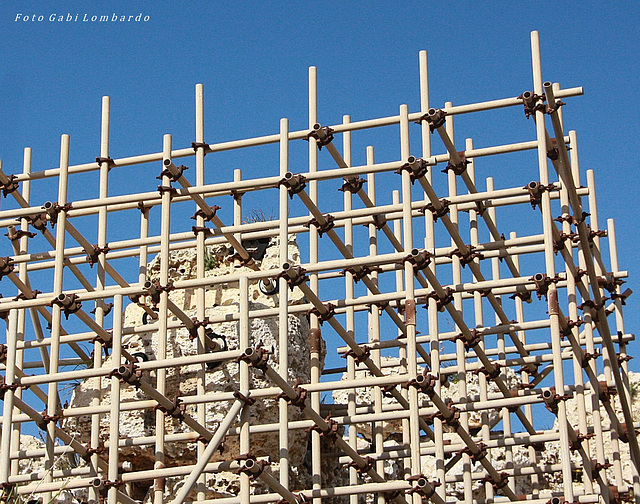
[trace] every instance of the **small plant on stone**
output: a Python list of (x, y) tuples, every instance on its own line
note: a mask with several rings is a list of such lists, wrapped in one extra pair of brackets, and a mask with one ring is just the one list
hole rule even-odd
[(205, 253), (204, 259), (204, 263), (205, 271), (209, 271), (214, 269), (218, 267), (220, 265), (219, 264), (215, 256), (208, 250), (206, 250)]
[[(17, 487), (13, 486), (7, 493), (0, 494), (0, 504), (41, 504), (43, 501), (34, 497), (33, 494), (26, 496), (19, 495)], [(47, 504), (51, 504), (55, 503), (57, 498), (65, 491), (63, 486), (58, 492), (53, 495), (49, 501), (47, 501)], [(65, 483), (65, 487), (68, 482)]]
[(266, 222), (276, 220), (275, 216), (270, 214), (266, 214), (263, 210), (258, 209), (256, 210), (251, 210), (248, 215), (248, 216), (243, 219), (243, 224), (247, 224), (259, 222)]

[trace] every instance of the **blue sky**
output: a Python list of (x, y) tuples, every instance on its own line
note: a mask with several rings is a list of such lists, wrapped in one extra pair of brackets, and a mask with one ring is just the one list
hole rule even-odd
[[(558, 81), (565, 87), (584, 86), (585, 96), (569, 99), (564, 111), (568, 129), (578, 130), (582, 170), (596, 169), (601, 227), (607, 217), (616, 217), (621, 268), (630, 271), (629, 286), (639, 293), (629, 299), (626, 315), (627, 332), (637, 332), (636, 296), (640, 296), (636, 207), (640, 178), (636, 173), (637, 119), (639, 112), (638, 59), (639, 2), (397, 2), (231, 2), (6, 2), (0, 4), (0, 153), (7, 174), (21, 171), (23, 147), (34, 148), (34, 171), (57, 166), (61, 133), (71, 134), (71, 163), (87, 162), (98, 156), (101, 96), (112, 97), (112, 158), (161, 151), (163, 133), (174, 134), (174, 147), (188, 147), (193, 139), (194, 84), (205, 85), (206, 140), (210, 143), (278, 132), (279, 118), (288, 116), (293, 130), (307, 127), (307, 70), (310, 65), (318, 66), (320, 119), (324, 124), (340, 122), (344, 113), (356, 120), (397, 114), (399, 104), (407, 103), (412, 111), (418, 110), (418, 51), (429, 51), (431, 105), (458, 104), (515, 96), (532, 87), (529, 42), (530, 30), (540, 31), (544, 80)], [(519, 110), (485, 123), (474, 117), (455, 130), (458, 145), (470, 134), (479, 146), (534, 139), (534, 127)], [(149, 15), (149, 22), (114, 23), (49, 22), (50, 15), (86, 15)], [(530, 165), (527, 176), (507, 160), (482, 172), (510, 185), (512, 169), (518, 184), (537, 179), (537, 166)], [(208, 180), (229, 180), (234, 165), (219, 164)], [(131, 176), (111, 186), (116, 193), (130, 189)], [(43, 22), (15, 21), (18, 16), (44, 16)], [(46, 187), (39, 185), (33, 198), (47, 200)], [(261, 167), (247, 166), (246, 176), (259, 176)], [(441, 144), (434, 140), (435, 153), (444, 151)], [(364, 146), (356, 155), (363, 163)]]

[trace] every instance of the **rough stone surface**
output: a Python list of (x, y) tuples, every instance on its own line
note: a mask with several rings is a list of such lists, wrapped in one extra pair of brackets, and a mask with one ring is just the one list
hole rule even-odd
[[(441, 397), (446, 401), (460, 402), (461, 392), (461, 384), (457, 379), (457, 375), (449, 375), (449, 379), (441, 386)], [(399, 374), (401, 369), (397, 358), (382, 356), (381, 360), (383, 374), (388, 376)], [(356, 390), (354, 399), (357, 405), (368, 405), (373, 403), (373, 390), (369, 387), (361, 387)], [(402, 422), (398, 420), (382, 421), (383, 434), (385, 438), (402, 433)], [(466, 388), (468, 397), (479, 396), (480, 390), (478, 374), (468, 373), (466, 377)], [(351, 390), (335, 390), (332, 395), (335, 403), (340, 404), (347, 404)], [(468, 419), (470, 428), (475, 429), (481, 427), (483, 420), (480, 412), (470, 412)], [(508, 367), (503, 374), (503, 379), (509, 388), (516, 386), (517, 374)], [(372, 440), (371, 424), (360, 424), (357, 431), (368, 440)], [(361, 379), (372, 376), (368, 370), (358, 370), (355, 375), (356, 379)], [(499, 410), (489, 410), (487, 419), (490, 423), (499, 416)], [(497, 386), (492, 380), (488, 385), (488, 394), (500, 392)], [(396, 400), (383, 394), (382, 405), (395, 404)], [(347, 380), (347, 373), (343, 373), (342, 378)], [(424, 372), (423, 368), (419, 366), (419, 373)]]
[[(289, 364), (287, 376), (289, 383), (309, 382), (308, 322), (306, 316), (290, 315), (288, 319), (288, 354)], [(279, 372), (279, 327), (277, 315), (251, 320), (249, 337), (251, 348), (261, 346), (271, 352), (270, 365)], [(240, 295), (237, 285), (218, 284), (207, 287), (205, 295), (205, 316), (211, 318), (238, 313)], [(153, 409), (138, 411), (123, 411), (120, 416), (120, 436), (131, 439), (154, 435), (156, 414)], [(166, 394), (168, 398), (196, 395), (200, 364), (167, 370)], [(239, 364), (233, 360), (205, 372), (205, 394), (239, 390)], [(111, 404), (110, 378), (102, 378), (96, 391), (96, 380), (87, 380), (77, 387), (70, 403), (73, 407), (88, 406), (94, 394), (99, 393), (101, 405)], [(124, 348), (132, 354), (143, 353), (149, 361), (159, 358), (159, 344), (156, 330), (126, 336), (123, 341)], [(187, 329), (169, 329), (167, 336), (167, 358), (197, 355), (197, 341), (191, 339)], [(165, 462), (167, 466), (193, 464), (196, 460), (196, 442), (167, 442), (165, 450)], [(196, 261), (195, 252), (188, 250), (172, 252), (170, 260), (170, 281), (195, 276)], [(258, 399), (249, 409), (251, 425), (277, 423), (280, 417), (276, 399)], [(209, 259), (215, 265), (206, 276), (217, 276), (239, 271), (242, 267), (229, 254), (227, 247), (220, 246), (210, 249)], [(277, 433), (251, 434), (251, 453), (256, 456), (278, 460), (279, 446)], [(151, 469), (155, 462), (153, 445), (123, 447), (120, 452), (120, 459), (131, 461), (136, 469)], [(210, 324), (207, 329), (225, 337), (229, 350), (240, 349), (238, 321), (230, 320), (220, 323)], [(308, 434), (300, 429), (289, 434), (291, 467), (302, 465), (305, 455)], [(170, 291), (169, 298), (191, 318), (196, 314), (196, 297), (194, 289)], [(229, 473), (219, 473), (211, 477), (212, 495), (232, 495), (239, 476)], [(268, 296), (261, 292), (257, 282), (249, 282), (249, 309), (273, 308), (277, 306), (277, 296)], [(207, 402), (206, 411), (206, 425), (211, 431), (226, 416), (232, 401)], [(76, 434), (82, 443), (88, 443), (90, 431), (90, 416), (72, 417), (65, 422), (65, 429)], [(279, 244), (276, 238), (270, 242), (261, 263), (261, 269), (279, 268)], [(232, 460), (240, 455), (237, 436), (226, 436), (223, 451), (211, 460)], [(135, 304), (129, 304), (125, 311), (125, 327), (144, 327), (143, 309)], [(124, 383), (121, 393), (123, 402), (148, 400), (143, 391)], [(187, 425), (168, 415), (165, 421), (166, 435), (192, 431)], [(109, 415), (103, 415), (101, 421), (100, 441), (107, 442), (110, 422)], [(290, 236), (288, 261), (299, 262), (299, 253), (294, 238)], [(272, 387), (273, 383), (253, 372), (253, 388)], [(153, 281), (159, 272), (159, 261), (157, 257), (148, 265), (149, 277)], [(289, 290), (289, 304), (303, 302), (301, 290)], [(298, 407), (289, 406), (289, 420), (298, 420), (304, 418)], [(143, 373), (143, 378), (156, 387), (156, 371)], [(185, 413), (196, 419), (196, 405), (187, 405)], [(178, 320), (170, 315), (169, 320)]]

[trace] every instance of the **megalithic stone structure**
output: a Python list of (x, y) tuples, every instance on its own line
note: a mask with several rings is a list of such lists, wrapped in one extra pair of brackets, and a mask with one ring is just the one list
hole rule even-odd
[[(562, 118), (563, 107), (578, 107), (582, 89), (543, 81), (537, 32), (532, 32), (532, 87), (490, 101), (436, 106), (430, 102), (426, 51), (419, 54), (420, 108), (400, 105), (397, 115), (325, 125), (317, 108), (316, 68), (310, 67), (308, 128), (292, 131), (286, 119), (265, 136), (216, 143), (206, 136), (203, 85), (196, 85), (194, 142), (176, 147), (166, 134), (157, 153), (112, 157), (110, 146), (110, 101), (103, 98), (100, 153), (83, 164), (69, 164), (70, 137), (62, 136), (60, 159), (45, 167), (32, 168), (31, 149), (25, 149), (23, 168), (0, 166), (0, 226), (7, 231), (0, 255), (0, 311), (6, 335), (0, 347), (2, 417), (0, 443), (0, 503), (130, 504), (371, 503), (602, 503), (640, 502), (638, 414), (634, 409), (640, 376), (629, 371), (628, 345), (635, 337), (624, 329), (623, 308), (630, 293), (618, 260), (614, 222), (598, 220), (594, 172), (580, 170), (577, 134)], [(485, 139), (497, 108), (512, 111), (513, 144), (474, 145), (473, 135)], [(355, 148), (365, 130), (372, 146)], [(308, 155), (293, 147), (306, 140)], [(47, 188), (50, 201), (34, 201)]]

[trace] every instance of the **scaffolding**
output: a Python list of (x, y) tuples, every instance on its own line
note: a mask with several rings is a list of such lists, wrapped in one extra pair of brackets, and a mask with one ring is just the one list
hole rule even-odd
[[(537, 32), (532, 33), (533, 91), (486, 102), (431, 108), (426, 51), (419, 54), (420, 110), (412, 112), (403, 104), (395, 116), (329, 125), (319, 123), (315, 67), (309, 69), (309, 128), (293, 132), (284, 118), (277, 134), (213, 144), (205, 142), (203, 86), (196, 85), (194, 142), (189, 148), (173, 149), (171, 135), (164, 135), (161, 153), (110, 158), (110, 103), (103, 98), (100, 154), (93, 162), (69, 165), (69, 136), (62, 135), (59, 167), (32, 172), (31, 149), (25, 149), (22, 173), (6, 174), (0, 165), (0, 183), (7, 205), (0, 214), (8, 238), (0, 265), (0, 314), (6, 323), (6, 343), (0, 347), (3, 373), (0, 487), (6, 502), (53, 501), (63, 492), (86, 491), (86, 502), (134, 503), (136, 483), (149, 482), (147, 501), (155, 504), (303, 502), (444, 502), (640, 502), (639, 450), (633, 417), (627, 346), (634, 336), (625, 332), (622, 308), (630, 291), (621, 288), (627, 273), (619, 269), (613, 219), (599, 227), (593, 171), (580, 172), (576, 132), (564, 130), (561, 104), (583, 91), (543, 81)], [(524, 109), (533, 140), (476, 148), (472, 139), (455, 144), (454, 121), (508, 107)], [(223, 154), (271, 148), (256, 170), (235, 170), (233, 180), (206, 183), (205, 156), (212, 167)], [(501, 153), (538, 161), (537, 171), (516, 170), (482, 189), (475, 169)], [(374, 128), (400, 148), (390, 161), (376, 162), (372, 146), (366, 148), (366, 164), (352, 163), (352, 136)], [(303, 380), (293, 381), (291, 335), (296, 326), (305, 341)], [(237, 473), (237, 492), (223, 495), (210, 492), (208, 477), (222, 471)], [(69, 198), (73, 178), (86, 185), (88, 174), (98, 174), (98, 198)], [(122, 435), (122, 419), (137, 412), (146, 415), (149, 435)], [(247, 200), (277, 206), (276, 215), (247, 220)], [(90, 401), (63, 403), (65, 385), (88, 385)], [(36, 183), (50, 188), (57, 178), (58, 196), (42, 206), (31, 197)], [(142, 468), (122, 452), (134, 445), (150, 450), (152, 467)], [(254, 336), (257, 320), (274, 320), (272, 348)], [(221, 312), (207, 295), (215, 289), (233, 294), (235, 301)], [(180, 253), (193, 254), (193, 272), (179, 276), (172, 267)], [(170, 382), (188, 374), (196, 380), (191, 394), (179, 396)], [(133, 352), (131, 338), (152, 333), (153, 351)], [(195, 350), (179, 354), (168, 338), (187, 334)], [(224, 368), (230, 377), (220, 389), (207, 388), (211, 374)], [(121, 176), (130, 181), (127, 194), (110, 195), (109, 187)], [(21, 440), (34, 431), (42, 434), (42, 447), (25, 449)], [(260, 400), (276, 416), (265, 422), (252, 414)], [(168, 457), (172, 444), (194, 452), (193, 459)], [(298, 468), (289, 455), (301, 442), (306, 461)], [(308, 141), (308, 156), (292, 155), (294, 142)], [(545, 445), (558, 448), (555, 464), (542, 459)], [(268, 456), (259, 453), (266, 435), (278, 448)], [(276, 264), (265, 268), (264, 247), (275, 250)], [(346, 357), (346, 365), (322, 366), (339, 355)], [(142, 168), (157, 165), (159, 184)], [(24, 463), (39, 460), (42, 468), (25, 472)], [(193, 164), (193, 183), (178, 160)], [(332, 461), (334, 480), (328, 483), (326, 464)], [(172, 477), (176, 492), (168, 495), (165, 482)], [(218, 404), (223, 413), (212, 420), (211, 409)], [(225, 323), (235, 336), (219, 336)], [(152, 276), (149, 258), (155, 254), (157, 268)], [(221, 260), (230, 267), (211, 274)], [(524, 479), (531, 491), (516, 493)], [(269, 302), (255, 304), (253, 292)], [(301, 257), (290, 257), (293, 242)], [(129, 323), (134, 314), (145, 323)], [(522, 452), (527, 464), (514, 460)]]

